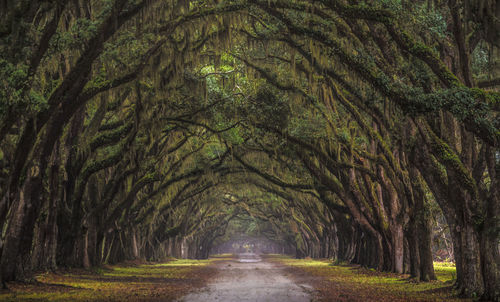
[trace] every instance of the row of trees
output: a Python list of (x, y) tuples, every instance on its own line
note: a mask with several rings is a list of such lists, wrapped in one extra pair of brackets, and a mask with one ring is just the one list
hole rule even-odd
[(457, 269), (457, 288), (461, 294), (495, 300), (500, 298), (499, 239), (500, 233), (498, 79), (498, 1), (358, 1), (327, 0), (311, 1), (185, 1), (125, 0), (103, 1), (0, 1), (0, 120), (0, 219), (2, 234), (0, 241), (0, 275), (3, 283), (29, 277), (33, 270), (70, 266), (87, 266), (136, 258), (158, 260), (167, 256), (206, 258), (213, 244), (227, 238), (236, 221), (252, 221), (271, 240), (295, 250), (298, 256), (327, 257), (359, 263), (382, 270), (409, 274), (424, 282), (435, 278), (432, 263), (432, 202), (437, 202), (449, 226)]

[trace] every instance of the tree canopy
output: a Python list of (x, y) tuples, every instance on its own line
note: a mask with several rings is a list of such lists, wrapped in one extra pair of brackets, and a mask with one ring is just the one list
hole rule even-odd
[(89, 266), (135, 258), (160, 259), (167, 256), (207, 258), (211, 249), (242, 233), (265, 238), (299, 257), (324, 257), (362, 264), (383, 271), (408, 272), (419, 281), (433, 280), (433, 226), (438, 220), (449, 231), (457, 270), (457, 288), (463, 296), (500, 300), (500, 105), (500, 3), (496, 0), (385, 0), (381, 1), (307, 0), (96, 0), (22, 1), (2, 0), (0, 4), (0, 276), (4, 285), (9, 281), (27, 279), (34, 270), (68, 266)]

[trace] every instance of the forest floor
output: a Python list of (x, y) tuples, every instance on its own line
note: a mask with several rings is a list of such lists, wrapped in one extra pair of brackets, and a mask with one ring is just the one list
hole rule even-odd
[(174, 260), (163, 263), (152, 263), (132, 262), (88, 270), (72, 270), (41, 274), (36, 277), (37, 283), (9, 283), (10, 290), (0, 290), (0, 301), (184, 301), (189, 302), (234, 301), (370, 301), (468, 301), (455, 297), (452, 290), (455, 268), (448, 264), (435, 264), (438, 281), (417, 283), (409, 280), (407, 275), (383, 273), (353, 265), (333, 265), (327, 260), (295, 259), (279, 255), (267, 255), (260, 257), (250, 255), (235, 257), (228, 255), (220, 255), (207, 260)]
[(287, 273), (295, 282), (310, 284), (315, 288), (315, 301), (399, 301), (450, 301), (463, 302), (471, 300), (457, 298), (453, 290), (453, 283), (456, 276), (455, 267), (449, 263), (435, 263), (435, 271), (438, 280), (429, 282), (415, 282), (409, 279), (409, 275), (380, 272), (355, 265), (332, 264), (329, 260), (295, 259), (279, 255), (267, 255), (266, 261), (278, 263), (287, 267)]
[(38, 274), (34, 283), (8, 283), (9, 290), (0, 290), (0, 301), (173, 301), (194, 290), (205, 286), (208, 280), (212, 279), (218, 270), (211, 264), (231, 258), (230, 254), (227, 258), (220, 256), (207, 260), (174, 260), (163, 263), (128, 262), (117, 265), (111, 265), (87, 270), (79, 269), (63, 270), (52, 273)]

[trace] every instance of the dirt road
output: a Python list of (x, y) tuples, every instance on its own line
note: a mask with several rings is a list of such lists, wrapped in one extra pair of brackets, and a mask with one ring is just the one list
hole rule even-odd
[(256, 254), (247, 253), (245, 254), (240, 254), (238, 259), (231, 261), (219, 263), (218, 266), (219, 272), (216, 278), (205, 288), (197, 292), (189, 294), (179, 301), (185, 302), (240, 301), (279, 302), (283, 301), (296, 302), (307, 302), (312, 301), (312, 287), (304, 284), (297, 284), (286, 276), (284, 268), (262, 259)]

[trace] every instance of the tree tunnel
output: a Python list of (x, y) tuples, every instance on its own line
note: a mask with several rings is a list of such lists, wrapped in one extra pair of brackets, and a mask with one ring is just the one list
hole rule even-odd
[(169, 257), (206, 258), (212, 252), (255, 246), (274, 252), (356, 263), (382, 271), (409, 273), (418, 281), (434, 280), (433, 259), (442, 237), (457, 268), (456, 287), (463, 296), (500, 300), (500, 155), (499, 150), (500, 2), (493, 0), (408, 1), (280, 0), (99, 0), (23, 1), (3, 0), (0, 6), (0, 276), (4, 287), (12, 280), (28, 280), (33, 271), (69, 267), (88, 267), (134, 259), (159, 260)]

